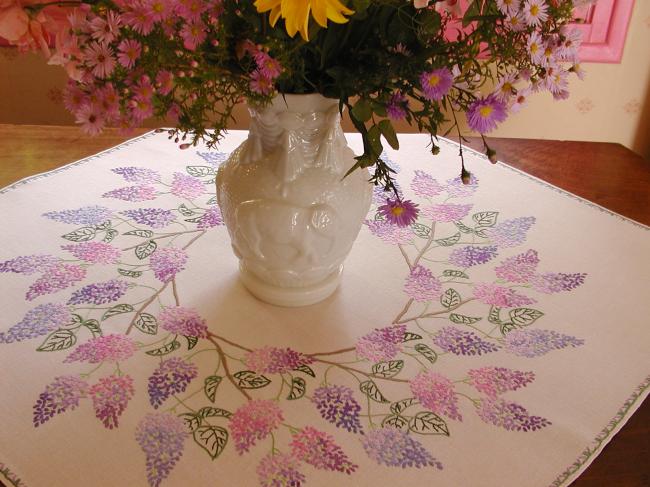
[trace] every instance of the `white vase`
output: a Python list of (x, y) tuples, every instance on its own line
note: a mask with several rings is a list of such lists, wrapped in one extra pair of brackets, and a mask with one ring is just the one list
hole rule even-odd
[(228, 161), (219, 168), (217, 179), (217, 197), (236, 255), (240, 260), (240, 278), (251, 294), (268, 303), (284, 306), (304, 306), (323, 300), (334, 292), (339, 283), (344, 260), (351, 249), (370, 206), (372, 190), (367, 169), (357, 170), (344, 179), (345, 174), (355, 163), (353, 152), (348, 146), (340, 125), (338, 100), (326, 98), (318, 94), (304, 95), (280, 95), (265, 109), (249, 108), (252, 119), (248, 139), (233, 152)]

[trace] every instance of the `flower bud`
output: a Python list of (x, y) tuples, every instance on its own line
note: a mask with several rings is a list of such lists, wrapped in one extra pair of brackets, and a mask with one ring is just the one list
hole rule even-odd
[(486, 156), (487, 156), (489, 161), (493, 164), (496, 164), (497, 162), (497, 155), (496, 151), (491, 148), (488, 148), (486, 152)]

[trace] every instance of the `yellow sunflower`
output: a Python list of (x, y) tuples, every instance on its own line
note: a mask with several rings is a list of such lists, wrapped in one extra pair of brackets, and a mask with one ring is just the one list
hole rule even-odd
[(256, 0), (255, 5), (258, 12), (263, 13), (270, 11), (270, 22), (273, 27), (280, 17), (284, 18), (287, 32), (292, 38), (298, 31), (305, 41), (309, 41), (308, 34), (308, 29), (310, 13), (319, 25), (326, 29), (328, 19), (336, 23), (344, 23), (349, 20), (343, 15), (350, 15), (355, 12), (349, 9), (338, 0)]

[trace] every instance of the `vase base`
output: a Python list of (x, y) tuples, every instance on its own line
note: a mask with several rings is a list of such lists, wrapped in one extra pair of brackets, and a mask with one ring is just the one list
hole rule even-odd
[(273, 305), (285, 307), (301, 307), (311, 305), (319, 302), (325, 299), (334, 293), (339, 284), (343, 266), (341, 265), (339, 269), (331, 274), (324, 280), (316, 284), (305, 287), (280, 287), (271, 285), (264, 282), (240, 265), (240, 279), (249, 292), (262, 301)]

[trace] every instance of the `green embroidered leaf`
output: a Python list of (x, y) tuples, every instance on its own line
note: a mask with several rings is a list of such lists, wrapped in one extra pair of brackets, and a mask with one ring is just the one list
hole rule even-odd
[(305, 365), (301, 365), (293, 370), (298, 371), (299, 371), (311, 376), (315, 378), (316, 376), (314, 372), (309, 366)]
[(475, 323), (481, 320), (483, 318), (477, 317), (471, 317), (454, 313), (452, 313), (449, 317), (450, 321), (457, 324), (465, 324), (467, 325)]
[(94, 338), (95, 337), (100, 336), (102, 335), (102, 331), (101, 329), (98, 321), (94, 319), (90, 319), (83, 322), (83, 326), (85, 326), (90, 331)]
[(216, 180), (214, 177), (204, 181), (205, 186), (206, 185), (210, 185), (215, 184)]
[(240, 371), (234, 374), (234, 378), (237, 379), (237, 384), (239, 388), (246, 389), (255, 389), (262, 388), (266, 386), (272, 382), (269, 379), (262, 375), (259, 375), (252, 371), (248, 370), (243, 370), (245, 371)]
[(440, 301), (443, 306), (448, 309), (453, 309), (460, 305), (461, 297), (459, 293), (451, 288), (446, 290), (442, 296), (440, 297)]
[(202, 177), (211, 176), (215, 175), (215, 171), (212, 167), (206, 166), (202, 166), (196, 165), (198, 166), (187, 166), (186, 169), (188, 173), (192, 176), (197, 177)]
[(198, 411), (198, 415), (202, 418), (211, 417), (219, 417), (230, 418), (232, 415), (232, 413), (226, 410), (220, 408), (210, 407), (203, 407)]
[(133, 230), (131, 231), (126, 232), (122, 235), (131, 236), (137, 236), (145, 238), (149, 238), (153, 237), (154, 233), (153, 231), (147, 230)]
[(423, 338), (419, 335), (414, 333), (409, 332), (405, 332), (405, 333), (402, 339), (402, 342), (406, 342), (415, 340), (419, 340)]
[(214, 196), (213, 197), (209, 199), (206, 203), (206, 205), (217, 205), (218, 203), (217, 198), (218, 197)]
[(482, 227), (491, 227), (495, 225), (497, 221), (498, 212), (490, 211), (485, 212), (480, 212), (472, 215), (472, 219), (476, 222), (477, 226)]
[(206, 396), (210, 401), (214, 403), (217, 389), (222, 380), (222, 377), (214, 375), (205, 378), (204, 383), (204, 391)]
[(460, 278), (469, 279), (469, 276), (465, 273), (461, 271), (453, 270), (446, 270), (443, 272), (443, 276), (448, 277), (453, 277)]
[(157, 247), (157, 243), (153, 240), (149, 241), (139, 245), (135, 249), (135, 253), (138, 258), (142, 260), (148, 257), (156, 251)]
[(502, 323), (500, 317), (500, 310), (501, 308), (493, 306), (490, 309), (488, 317), (488, 321), (494, 324), (500, 324)]
[(195, 214), (195, 212), (188, 208), (185, 204), (181, 204), (178, 208), (179, 211), (182, 215), (187, 217), (191, 216)]
[(423, 411), (416, 414), (416, 416), (411, 419), (409, 423), (409, 430), (415, 433), (426, 435), (444, 435), (449, 436), (449, 431), (446, 423), (440, 416), (428, 411)]
[(49, 335), (41, 345), (36, 350), (40, 352), (50, 352), (64, 350), (73, 346), (76, 342), (76, 336), (71, 330), (57, 330)]
[(188, 343), (188, 350), (191, 350), (197, 345), (198, 341), (198, 337), (184, 335)]
[(103, 321), (113, 316), (126, 313), (133, 312), (135, 309), (129, 304), (119, 304), (112, 307), (104, 313), (101, 319)]
[(193, 434), (194, 441), (209, 454), (212, 460), (216, 459), (223, 451), (227, 443), (229, 435), (227, 429), (217, 426), (200, 426)]
[(94, 227), (96, 229), (101, 231), (110, 229), (112, 226), (112, 224), (110, 220), (108, 220)]
[(402, 416), (396, 415), (388, 415), (382, 422), (382, 427), (390, 427), (398, 429), (406, 429), (409, 423), (407, 419)]
[(368, 380), (360, 383), (360, 390), (367, 396), (374, 401), (380, 403), (388, 403), (389, 401), (385, 398), (376, 385), (372, 380)]
[(431, 233), (431, 229), (428, 227), (422, 224), (418, 223), (415, 223), (411, 225), (411, 227), (415, 235), (422, 238), (428, 239)]
[(399, 414), (418, 401), (414, 398), (408, 398), (392, 403), (389, 410), (395, 414)]
[(404, 365), (404, 360), (390, 360), (392, 361), (383, 362), (373, 365), (372, 370), (373, 375), (384, 378), (389, 378), (393, 377), (398, 374), (402, 369)]
[(375, 213), (374, 220), (377, 221), (385, 221), (386, 219), (384, 215), (381, 212), (377, 211), (379, 212)]
[(123, 276), (136, 278), (141, 277), (143, 273), (140, 271), (134, 271), (118, 268), (118, 273)]
[(61, 237), (71, 241), (78, 242), (83, 242), (92, 240), (96, 237), (96, 232), (95, 228), (89, 227), (82, 227), (82, 228), (66, 234)]
[(299, 399), (303, 397), (306, 391), (306, 383), (304, 379), (299, 377), (292, 378), (291, 390), (287, 398), (289, 400), (294, 400)]
[(83, 319), (80, 315), (76, 314), (72, 314), (72, 316), (71, 320), (67, 323), (61, 326), (62, 329), (76, 329), (80, 327), (83, 323)]
[(155, 335), (157, 334), (158, 326), (157, 319), (152, 315), (148, 313), (140, 313), (137, 318), (134, 324), (136, 328), (146, 334)]
[(459, 221), (454, 222), (454, 223), (458, 228), (461, 231), (459, 232), (470, 234), (474, 232), (474, 230), (466, 225)]
[(437, 360), (437, 353), (427, 345), (423, 343), (418, 343), (420, 344), (415, 345), (415, 350), (428, 360), (430, 363), (434, 364)]
[(193, 413), (184, 413), (178, 416), (183, 420), (184, 423), (192, 433), (200, 427), (201, 423), (201, 418), (197, 415)]
[(485, 229), (480, 229), (482, 228), (475, 230), (474, 233), (477, 236), (481, 238), (487, 238), (487, 233), (486, 235)]
[(440, 245), (443, 246), (450, 246), (454, 245), (459, 241), (461, 237), (461, 233), (457, 233), (453, 235), (453, 236), (442, 239), (436, 239), (435, 242)]
[(198, 223), (202, 221), (203, 217), (204, 216), (200, 216), (198, 217), (190, 218), (183, 220), (190, 223)]
[(520, 326), (527, 326), (533, 323), (538, 319), (545, 315), (543, 312), (534, 309), (528, 308), (517, 308), (510, 311), (509, 315), (511, 320), (513, 324)]
[(109, 243), (110, 242), (117, 236), (119, 235), (119, 231), (112, 229), (108, 229), (110, 230), (107, 230), (103, 239), (103, 242)]
[(171, 353), (176, 350), (180, 347), (180, 343), (175, 340), (174, 341), (159, 348), (146, 352), (146, 354), (153, 356), (163, 356)]
[(506, 335), (509, 332), (516, 329), (518, 327), (517, 326), (510, 322), (506, 322), (508, 323), (501, 323), (500, 326), (500, 331), (502, 335)]

